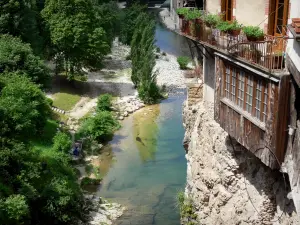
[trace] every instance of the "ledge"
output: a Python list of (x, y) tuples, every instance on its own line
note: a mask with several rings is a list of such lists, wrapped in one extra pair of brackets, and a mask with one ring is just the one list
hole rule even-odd
[(226, 98), (222, 98), (220, 101), (226, 105), (231, 108), (245, 118), (257, 126), (264, 131), (266, 131), (265, 124), (266, 123), (262, 122), (254, 117), (250, 114), (237, 106), (229, 100)]

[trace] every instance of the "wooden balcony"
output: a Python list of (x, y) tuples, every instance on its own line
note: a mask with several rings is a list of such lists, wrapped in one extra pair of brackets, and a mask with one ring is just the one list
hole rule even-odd
[[(286, 37), (277, 37), (265, 35), (264, 39), (260, 41), (248, 41), (247, 37), (241, 32), (237, 35), (220, 32), (220, 30), (206, 26), (203, 22), (193, 22), (182, 19), (181, 24), (180, 31), (178, 31), (180, 34), (185, 36), (209, 47), (221, 52), (228, 54), (237, 58), (240, 60), (259, 68), (260, 69), (273, 74), (282, 74), (285, 70), (285, 53), (287, 41)], [(194, 27), (194, 29), (190, 28)]]

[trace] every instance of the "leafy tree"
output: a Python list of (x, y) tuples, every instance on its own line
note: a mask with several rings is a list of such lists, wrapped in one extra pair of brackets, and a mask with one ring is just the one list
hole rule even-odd
[(160, 93), (160, 90), (156, 83), (156, 79), (157, 73), (153, 71), (155, 64), (155, 53), (156, 49), (154, 44), (155, 24), (154, 20), (149, 15), (145, 13), (141, 13), (137, 20), (135, 30), (131, 44), (132, 70), (132, 76), (131, 78), (133, 82), (138, 88), (139, 95), (142, 100), (146, 103), (152, 104), (162, 97)]
[(85, 121), (80, 129), (79, 134), (87, 136), (94, 140), (103, 141), (107, 141), (111, 139), (115, 130), (119, 128), (120, 125), (116, 119), (114, 119), (110, 112), (106, 111), (100, 111), (93, 117), (89, 118)]
[(17, 71), (21, 73), (30, 78), (33, 82), (41, 84), (47, 86), (50, 77), (49, 72), (44, 64), (40, 59), (40, 58), (34, 55), (32, 50), (29, 44), (25, 44), (18, 38), (13, 37), (10, 35), (0, 35), (0, 74), (7, 72), (13, 72)]
[(46, 98), (42, 91), (33, 83), (26, 77), (15, 74), (7, 74), (9, 75), (2, 80), (5, 85), (1, 92), (0, 99), (0, 114), (2, 126), (1, 127), (1, 136), (8, 137), (18, 137), (23, 139), (36, 134), (43, 128), (46, 122), (48, 116), (50, 112), (50, 108)]
[(122, 20), (121, 18), (122, 23), (121, 24), (120, 37), (120, 41), (128, 45), (131, 43), (134, 33), (136, 25), (138, 20), (137, 19), (141, 13), (145, 11), (146, 9), (146, 5), (142, 5), (137, 3), (134, 3), (129, 7), (124, 10), (124, 14)]
[(99, 24), (96, 16), (95, 9), (90, 0), (47, 0), (45, 7), (42, 11), (42, 15), (48, 24), (52, 43), (57, 50), (57, 53), (62, 54), (65, 62), (65, 66), (66, 74), (72, 79), (75, 71), (80, 72), (83, 66), (93, 68), (100, 65), (104, 55), (110, 51), (110, 47), (107, 41), (108, 39), (105, 31)]
[(111, 104), (112, 98), (113, 97), (109, 94), (103, 94), (98, 97), (97, 105), (97, 109), (98, 113), (100, 111), (109, 111), (111, 110), (112, 102)]
[(54, 136), (53, 141), (53, 150), (55, 151), (67, 153), (69, 152), (71, 148), (72, 142), (70, 138), (67, 134), (62, 132), (59, 132)]
[(44, 45), (44, 41), (41, 33), (42, 23), (39, 22), (39, 17), (38, 8), (36, 2), (38, 0), (1, 0), (0, 5), (0, 33), (4, 34), (7, 33), (11, 34), (11, 35), (20, 37), (25, 42), (30, 43), (31, 47), (33, 48), (35, 53), (41, 53), (43, 49)]

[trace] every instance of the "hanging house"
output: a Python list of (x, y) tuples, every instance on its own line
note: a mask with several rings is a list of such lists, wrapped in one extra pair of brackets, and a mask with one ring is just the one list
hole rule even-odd
[[(242, 3), (235, 0), (207, 0), (204, 5), (205, 9), (204, 13), (215, 12), (223, 12), (222, 19), (227, 21), (242, 20), (244, 25), (256, 25), (262, 18), (264, 22), (260, 24), (265, 33), (264, 38), (260, 40), (249, 40), (242, 32), (237, 34), (224, 33), (217, 29), (209, 27), (201, 20), (195, 20), (195, 30), (191, 29), (190, 21), (182, 19), (179, 33), (187, 37), (203, 54), (204, 98), (214, 102), (215, 119), (226, 132), (259, 158), (268, 166), (272, 168), (279, 168), (284, 160), (288, 137), (290, 82), (290, 74), (286, 68), (285, 57), (288, 31), (286, 27), (289, 13), (289, 0), (257, 0), (247, 3)], [(247, 17), (248, 11), (259, 18)]]

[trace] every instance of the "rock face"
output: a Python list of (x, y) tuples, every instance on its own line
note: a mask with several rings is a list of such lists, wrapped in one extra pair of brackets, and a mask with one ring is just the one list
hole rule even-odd
[[(279, 171), (273, 171), (267, 167), (258, 159), (235, 141), (229, 137), (227, 133), (213, 120), (213, 104), (201, 101), (195, 105), (189, 105), (186, 101), (184, 105), (183, 119), (186, 132), (184, 143), (187, 152), (186, 156), (188, 165), (187, 170), (187, 177), (186, 194), (192, 198), (198, 216), (199, 224), (215, 224), (219, 225), (236, 224), (244, 225), (249, 224), (262, 224), (266, 225), (273, 224), (300, 224), (300, 220), (296, 213), (292, 200), (288, 199), (289, 187), (288, 181), (284, 181), (283, 176)], [(284, 190), (286, 185), (288, 190)]]

